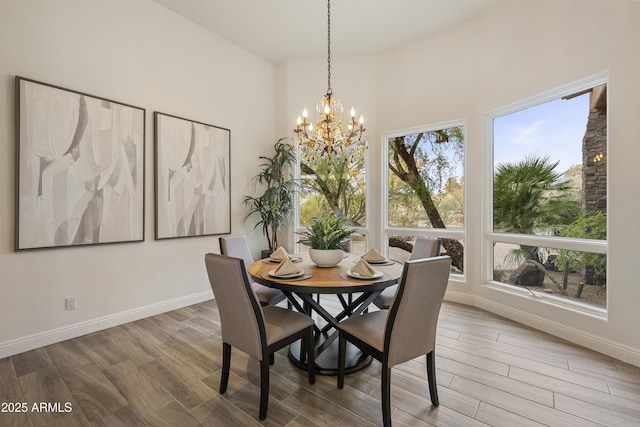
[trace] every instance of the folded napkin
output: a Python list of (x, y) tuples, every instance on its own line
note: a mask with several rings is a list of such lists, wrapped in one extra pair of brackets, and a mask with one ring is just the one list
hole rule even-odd
[(379, 252), (374, 248), (372, 248), (363, 256), (362, 257), (363, 260), (370, 262), (382, 262), (386, 261), (386, 257)]
[(288, 253), (283, 247), (279, 246), (269, 257), (273, 260), (281, 261), (285, 259), (289, 259), (291, 257)]
[(272, 275), (277, 276), (284, 276), (293, 275), (297, 273), (301, 273), (304, 271), (297, 268), (287, 256), (278, 266), (273, 272)]
[(361, 277), (373, 277), (376, 273), (376, 272), (368, 263), (368, 262), (363, 259), (361, 259), (351, 270), (352, 273), (355, 273)]

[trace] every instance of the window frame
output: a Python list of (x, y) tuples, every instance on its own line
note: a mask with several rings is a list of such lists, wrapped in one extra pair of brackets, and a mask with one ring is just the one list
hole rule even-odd
[[(494, 119), (556, 100), (565, 96), (595, 87), (603, 84), (610, 85), (608, 73), (604, 72), (515, 102), (487, 112), (483, 114), (484, 156), (483, 164), (484, 174), (483, 194), (482, 199), (484, 204), (483, 239), (482, 251), (483, 255), (483, 285), (487, 287), (511, 294), (531, 296), (553, 305), (568, 309), (576, 310), (606, 319), (608, 314), (609, 292), (609, 286), (606, 287), (607, 297), (607, 307), (603, 308), (569, 299), (547, 294), (542, 292), (534, 292), (525, 288), (493, 280), (494, 255), (493, 248), (493, 243), (527, 244), (527, 245), (588, 252), (607, 255), (607, 273), (609, 269), (608, 243), (609, 231), (609, 216), (607, 211), (607, 240), (600, 240), (512, 233), (493, 232), (493, 184), (495, 168), (494, 159), (494, 136), (493, 127)], [(607, 117), (607, 153), (610, 147), (609, 130), (609, 117)], [(610, 180), (607, 178), (607, 202), (610, 195)], [(606, 155), (607, 169), (609, 156)], [(607, 209), (611, 206), (607, 203)]]
[(468, 148), (467, 133), (467, 124), (465, 119), (458, 119), (449, 121), (418, 126), (387, 132), (381, 134), (381, 180), (382, 248), (387, 255), (389, 250), (389, 237), (395, 235), (424, 236), (434, 238), (450, 239), (463, 241), (464, 270), (462, 274), (451, 274), (450, 280), (464, 282), (466, 281), (468, 267), (467, 258), (467, 209), (468, 205), (467, 198), (467, 180), (463, 181), (463, 210), (464, 220), (463, 227), (459, 229), (423, 228), (399, 227), (389, 226), (389, 207), (388, 200), (389, 196), (388, 185), (390, 172), (388, 162), (389, 151), (388, 140), (390, 138), (424, 132), (428, 132), (457, 127), (463, 127), (464, 143), (463, 177), (467, 177), (467, 152)]

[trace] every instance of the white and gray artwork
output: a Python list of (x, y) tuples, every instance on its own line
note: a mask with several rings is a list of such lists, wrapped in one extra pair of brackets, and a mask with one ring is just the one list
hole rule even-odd
[(135, 241), (144, 240), (144, 144), (145, 110), (111, 101), (17, 77), (17, 87), (19, 99), (18, 178), (18, 200), (16, 249), (25, 249)]
[(156, 134), (156, 239), (197, 236), (230, 233), (230, 130), (159, 113), (155, 112)]

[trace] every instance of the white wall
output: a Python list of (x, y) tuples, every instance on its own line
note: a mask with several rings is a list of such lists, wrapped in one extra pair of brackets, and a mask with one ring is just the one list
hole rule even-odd
[[(0, 357), (18, 352), (115, 324), (213, 297), (204, 270), (203, 255), (210, 251), (218, 252), (217, 236), (154, 241), (154, 181), (153, 112), (158, 111), (231, 129), (232, 233), (245, 233), (243, 196), (254, 191), (249, 178), (257, 172), (258, 154), (268, 154), (275, 139), (276, 74), (274, 65), (254, 56), (149, 0), (2, 0), (0, 6), (0, 196)], [(145, 242), (87, 247), (14, 252), (15, 115), (14, 108), (14, 79), (16, 75), (146, 108)], [(265, 245), (262, 237), (246, 225), (255, 252)], [(64, 311), (64, 298), (72, 295), (78, 297), (78, 310)]]
[[(504, 2), (460, 24), (430, 36), (374, 56), (374, 64), (370, 58), (341, 58), (340, 68), (332, 69), (334, 91), (347, 105), (365, 102), (361, 109), (369, 119), (371, 212), (379, 211), (381, 204), (379, 194), (382, 178), (379, 168), (382, 150), (381, 137), (384, 133), (436, 123), (465, 119), (467, 133), (466, 208), (466, 282), (450, 281), (447, 299), (481, 307), (640, 366), (640, 336), (631, 325), (637, 322), (637, 308), (640, 292), (634, 260), (640, 235), (635, 218), (640, 207), (636, 186), (640, 179), (640, 170), (637, 166), (640, 150), (636, 135), (637, 119), (640, 115), (639, 45), (640, 41), (640, 2)], [(485, 260), (483, 219), (490, 208), (482, 200), (489, 193), (483, 184), (489, 163), (483, 164), (489, 142), (483, 127), (483, 115), (490, 111), (604, 72), (609, 72), (609, 148), (608, 319), (561, 308), (520, 294), (506, 292), (486, 286)], [(278, 120), (290, 125), (304, 105), (313, 107), (326, 88), (323, 61), (319, 60), (291, 61), (278, 67), (279, 78), (286, 83), (286, 91), (278, 90), (278, 96), (285, 97)], [(381, 248), (380, 223), (375, 222), (371, 243)]]

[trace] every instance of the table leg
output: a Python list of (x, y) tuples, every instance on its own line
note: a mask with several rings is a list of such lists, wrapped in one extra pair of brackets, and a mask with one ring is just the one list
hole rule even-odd
[[(335, 316), (335, 320), (337, 321), (336, 325), (342, 320), (346, 317), (354, 315), (361, 315), (382, 291), (374, 291), (376, 292), (364, 293), (344, 309), (342, 312)], [(327, 324), (322, 330), (323, 333), (328, 331), (331, 327), (337, 328), (337, 326)], [(358, 307), (354, 310), (351, 310), (352, 307)]]
[[(352, 315), (358, 315), (365, 311), (371, 302), (379, 295), (381, 291), (364, 293), (354, 300), (349, 294), (349, 302), (344, 301), (344, 296), (341, 300), (344, 309), (338, 315), (334, 316), (323, 307), (310, 294), (296, 294), (303, 302), (302, 306), (296, 301), (294, 305), (299, 311), (309, 314), (315, 310), (328, 324), (321, 331), (316, 327), (315, 345), (316, 373), (322, 375), (337, 375), (338, 359), (338, 343), (336, 339), (338, 335), (337, 327), (340, 320)], [(356, 372), (368, 366), (373, 361), (371, 357), (363, 353), (356, 347), (347, 342), (346, 373)], [(290, 347), (289, 354), (290, 358), (295, 365), (303, 369), (307, 369), (306, 363), (301, 356), (300, 342), (295, 342)], [(295, 300), (290, 293), (285, 292), (288, 298)], [(327, 333), (331, 328), (335, 329), (332, 334)]]

